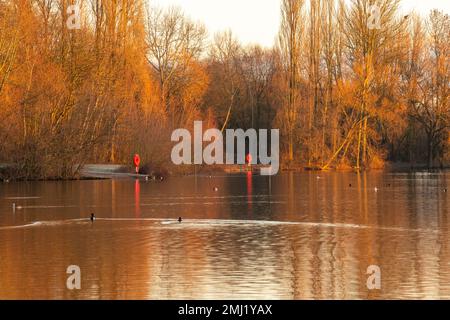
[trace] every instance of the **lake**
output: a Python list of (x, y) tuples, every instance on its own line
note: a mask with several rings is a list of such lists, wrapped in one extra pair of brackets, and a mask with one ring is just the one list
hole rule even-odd
[[(392, 173), (374, 172), (358, 174), (346, 172), (314, 173), (285, 173), (270, 177), (244, 174), (240, 175), (173, 177), (161, 183), (129, 180), (97, 180), (85, 181), (0, 183), (0, 299), (407, 299), (450, 299), (450, 195), (443, 190), (450, 186), (450, 173)], [(69, 290), (66, 286), (69, 265), (79, 265), (81, 273), (81, 290)], [(369, 290), (367, 286), (367, 268), (372, 265), (379, 266), (381, 273), (381, 290)], [(88, 217), (94, 212), (97, 219), (93, 224)]]

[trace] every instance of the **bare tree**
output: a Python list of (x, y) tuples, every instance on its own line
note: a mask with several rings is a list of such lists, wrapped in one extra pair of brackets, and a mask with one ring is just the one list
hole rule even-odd
[(299, 108), (298, 103), (300, 66), (299, 66), (301, 50), (301, 41), (304, 30), (303, 22), (304, 17), (303, 13), (304, 5), (304, 0), (282, 0), (281, 13), (282, 17), (279, 38), (279, 46), (285, 63), (288, 87), (287, 97), (288, 96), (286, 105), (284, 109), (284, 118), (286, 126), (288, 143), (288, 159), (291, 163), (294, 159), (294, 137), (298, 119), (298, 112)]
[[(369, 121), (373, 116), (373, 112), (377, 98), (376, 89), (376, 77), (377, 73), (383, 70), (382, 66), (392, 62), (398, 52), (397, 42), (403, 31), (405, 26), (405, 20), (398, 17), (399, 0), (384, 0), (376, 2), (369, 0), (353, 0), (351, 6), (346, 13), (343, 21), (347, 47), (348, 47), (348, 59), (351, 66), (356, 77), (357, 85), (356, 99), (359, 106), (357, 107), (359, 127), (358, 132), (356, 154), (356, 169), (368, 165), (368, 145)], [(371, 27), (371, 18), (379, 19), (379, 28), (375, 27)], [(372, 9), (375, 4), (379, 12), (379, 16), (374, 16)]]
[(147, 58), (149, 63), (157, 75), (160, 87), (161, 97), (161, 102), (171, 116), (173, 126), (177, 125), (174, 117), (177, 113), (176, 104), (174, 100), (176, 91), (183, 85), (183, 81), (179, 81), (184, 75), (189, 72), (194, 62), (199, 59), (204, 50), (206, 35), (206, 31), (203, 25), (197, 24), (192, 22), (183, 15), (180, 9), (172, 7), (165, 11), (160, 9), (152, 8), (147, 8), (147, 43), (148, 49)]
[(417, 22), (414, 30), (410, 57), (409, 84), (409, 103), (411, 107), (411, 111), (410, 115), (422, 126), (426, 134), (427, 140), (427, 162), (429, 168), (433, 167), (435, 157), (439, 154), (442, 159), (446, 141), (448, 138), (448, 131), (450, 124), (449, 90), (450, 76), (450, 20), (449, 16), (436, 10), (431, 12), (427, 24), (426, 35), (419, 29), (422, 25)]

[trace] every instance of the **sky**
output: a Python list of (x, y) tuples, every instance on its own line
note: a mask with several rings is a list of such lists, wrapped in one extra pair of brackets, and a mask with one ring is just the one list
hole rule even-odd
[[(244, 44), (259, 44), (266, 47), (270, 47), (274, 44), (280, 23), (280, 8), (281, 0), (148, 0), (152, 6), (164, 7), (175, 6), (181, 7), (186, 15), (193, 20), (203, 22), (211, 35), (217, 32), (227, 30), (231, 30), (236, 37)], [(402, 10), (408, 11), (414, 9), (421, 14), (427, 14), (431, 9), (436, 8), (440, 9), (447, 13), (450, 13), (450, 0), (402, 0)]]

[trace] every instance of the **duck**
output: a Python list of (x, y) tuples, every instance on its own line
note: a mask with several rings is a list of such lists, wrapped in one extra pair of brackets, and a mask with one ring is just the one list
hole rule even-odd
[(92, 222), (96, 220), (96, 218), (94, 214), (95, 213), (91, 213), (91, 215), (90, 219)]
[(181, 223), (183, 219), (181, 218), (183, 217), (179, 217), (178, 220), (179, 223)]

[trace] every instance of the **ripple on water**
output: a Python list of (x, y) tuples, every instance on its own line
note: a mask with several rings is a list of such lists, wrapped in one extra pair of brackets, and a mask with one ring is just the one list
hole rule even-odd
[[(438, 257), (447, 252), (429, 252), (440, 241), (441, 233), (412, 229), (371, 227), (364, 225), (332, 223), (225, 220), (203, 220), (189, 219), (181, 223), (166, 219), (99, 219), (93, 223), (84, 219), (36, 222), (21, 226), (4, 227), (13, 230), (24, 229), (19, 233), (0, 233), (0, 253), (4, 255), (6, 247), (26, 255), (34, 264), (24, 265), (20, 259), (10, 258), (7, 266), (2, 265), (2, 274), (12, 280), (13, 291), (9, 297), (20, 297), (24, 285), (37, 298), (54, 298), (67, 274), (62, 272), (55, 282), (55, 272), (64, 271), (68, 264), (79, 264), (83, 271), (85, 289), (79, 293), (79, 298), (170, 299), (230, 299), (367, 298), (365, 266), (378, 263), (383, 271), (383, 285), (390, 294), (397, 297), (449, 296), (450, 288), (440, 286), (440, 292), (433, 291), (441, 281), (450, 279), (449, 272), (444, 270)], [(19, 281), (19, 276), (32, 270), (41, 273), (43, 277)], [(49, 286), (53, 290), (41, 291), (42, 286)], [(23, 241), (14, 241), (15, 234)], [(372, 252), (367, 252), (366, 248), (372, 248)]]

